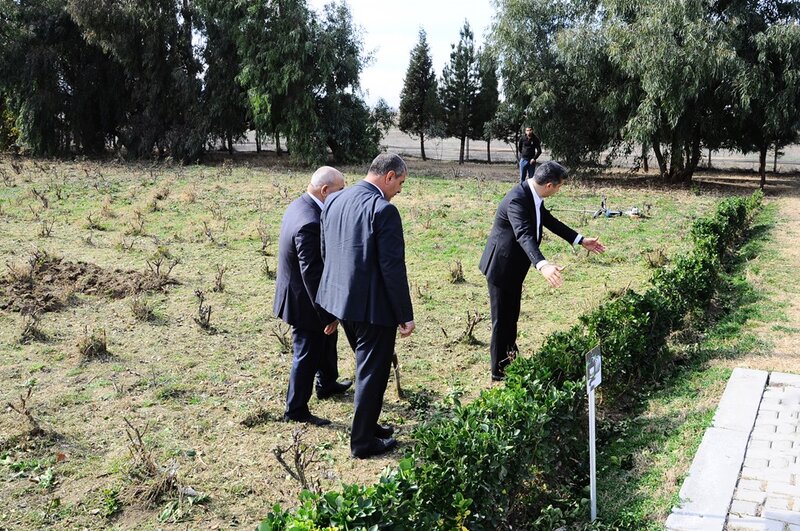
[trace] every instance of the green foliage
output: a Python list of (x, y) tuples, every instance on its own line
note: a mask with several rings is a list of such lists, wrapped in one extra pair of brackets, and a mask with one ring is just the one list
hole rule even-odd
[(418, 42), (412, 50), (409, 63), (404, 80), (404, 84), (400, 94), (399, 119), (398, 125), (400, 130), (410, 135), (419, 136), (422, 160), (426, 160), (424, 145), (425, 137), (437, 136), (440, 128), (438, 124), (440, 120), (442, 111), (438, 93), (438, 85), (435, 72), (433, 68), (430, 48), (427, 42), (425, 30), (420, 29)]
[(453, 408), (423, 423), (414, 432), (415, 442), (407, 458), (385, 474), (377, 485), (367, 487), (348, 485), (340, 492), (301, 495), (301, 506), (291, 513), (276, 506), (260, 526), (261, 530), (353, 528), (372, 529), (485, 529), (510, 528), (553, 529), (585, 518), (586, 448), (584, 353), (600, 343), (606, 371), (615, 377), (603, 383), (603, 408), (625, 408), (641, 389), (669, 374), (672, 362), (665, 347), (668, 336), (681, 327), (685, 315), (701, 311), (714, 297), (720, 274), (732, 249), (740, 244), (763, 196), (756, 194), (750, 197), (721, 201), (715, 213), (694, 223), (695, 249), (674, 261), (670, 268), (656, 271), (651, 288), (642, 295), (629, 290), (605, 302), (569, 330), (550, 335), (535, 356), (518, 358), (508, 367), (505, 385), (485, 391), (472, 403), (463, 405), (456, 399)]
[(463, 163), (466, 138), (470, 135), (470, 130), (473, 120), (475, 101), (479, 88), (479, 81), (474, 43), (474, 36), (468, 22), (466, 21), (460, 32), (459, 42), (455, 45), (451, 45), (450, 62), (444, 67), (440, 87), (440, 100), (443, 108), (445, 128), (445, 134), (460, 139), (460, 148), (459, 163)]

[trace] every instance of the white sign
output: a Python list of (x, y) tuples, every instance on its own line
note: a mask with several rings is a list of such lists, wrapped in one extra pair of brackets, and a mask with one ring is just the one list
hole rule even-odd
[(595, 410), (595, 389), (601, 384), (602, 378), (602, 359), (599, 345), (586, 353), (586, 371), (589, 412), (589, 434), (590, 476), (591, 516), (592, 523), (597, 518), (596, 468), (596, 452), (595, 443), (596, 439), (595, 430), (596, 419)]
[(600, 347), (598, 346), (586, 353), (586, 364), (587, 386), (587, 391), (592, 391), (600, 385), (602, 381), (602, 361)]

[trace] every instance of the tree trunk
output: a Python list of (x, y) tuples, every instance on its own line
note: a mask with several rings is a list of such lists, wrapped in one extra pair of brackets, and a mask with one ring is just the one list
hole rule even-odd
[(281, 157), (282, 153), (282, 149), (280, 143), (280, 135), (276, 131), (275, 135), (276, 151), (277, 156)]
[(490, 140), (487, 140), (487, 163), (491, 163), (491, 157), (490, 144)]
[(642, 143), (642, 149), (641, 154), (643, 170), (646, 175), (649, 171), (649, 159), (648, 148), (646, 143)]
[(466, 136), (462, 136), (460, 139), (460, 147), (459, 164), (463, 164), (465, 151)]
[(712, 168), (712, 163), (711, 159), (712, 151), (709, 147), (708, 154), (708, 162), (707, 166), (709, 169)]
[(667, 174), (666, 162), (660, 147), (660, 143), (654, 139), (652, 143), (654, 154), (658, 163), (660, 175), (663, 179)]
[(257, 153), (261, 153), (261, 148), (260, 137), (258, 129), (255, 130), (255, 135), (256, 151)]
[(231, 155), (233, 154), (233, 150), (232, 135), (229, 131), (226, 136), (227, 138), (227, 149), (229, 154)]
[(470, 140), (468, 136), (466, 139), (466, 158), (468, 161), (470, 156), (469, 151), (469, 144)]
[(773, 173), (776, 174), (777, 172), (777, 163), (779, 150), (777, 141), (775, 144), (774, 156), (773, 167)]
[(424, 145), (424, 133), (420, 133), (420, 141), (421, 157), (423, 161), (427, 161)]
[(763, 192), (766, 182), (766, 159), (768, 148), (768, 144), (761, 145), (759, 156), (759, 164), (760, 184), (760, 188)]

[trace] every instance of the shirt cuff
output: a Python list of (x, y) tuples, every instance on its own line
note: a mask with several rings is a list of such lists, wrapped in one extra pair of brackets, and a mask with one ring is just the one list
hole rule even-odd
[(549, 265), (549, 262), (546, 260), (541, 260), (535, 264), (535, 268), (540, 271), (544, 266)]
[(578, 234), (575, 239), (573, 243), (573, 246), (580, 245), (582, 242), (584, 238), (584, 236), (580, 234)]

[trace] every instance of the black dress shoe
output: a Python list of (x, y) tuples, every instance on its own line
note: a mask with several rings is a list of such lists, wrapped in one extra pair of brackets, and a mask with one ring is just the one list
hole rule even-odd
[(492, 381), (504, 381), (505, 379), (505, 375), (503, 374), (498, 375), (493, 373), (491, 376)]
[(386, 439), (379, 438), (375, 438), (370, 446), (364, 450), (353, 450), (351, 453), (352, 457), (361, 459), (384, 454), (389, 452), (397, 446), (397, 440), (391, 437)]
[(307, 417), (299, 418), (294, 418), (284, 415), (284, 421), (289, 422), (293, 422), (306, 423), (315, 426), (319, 427), (324, 426), (331, 424), (330, 420), (324, 418), (318, 417), (310, 413)]
[(330, 397), (334, 395), (343, 393), (352, 386), (352, 381), (348, 380), (345, 380), (341, 382), (335, 382), (329, 386), (324, 388), (317, 387), (316, 394), (319, 399), (324, 399)]
[(394, 428), (388, 425), (384, 426), (377, 424), (374, 434), (376, 438), (383, 439), (387, 439), (391, 437), (394, 433)]

